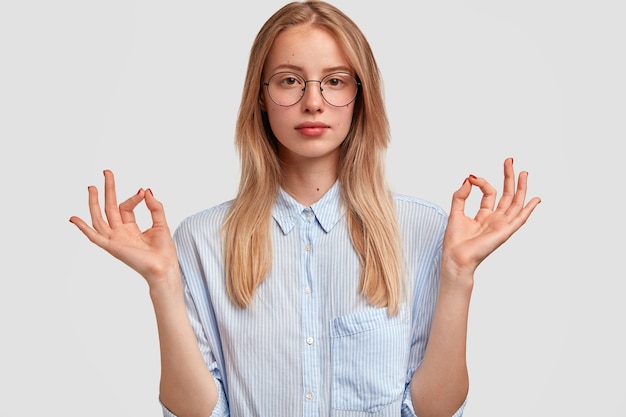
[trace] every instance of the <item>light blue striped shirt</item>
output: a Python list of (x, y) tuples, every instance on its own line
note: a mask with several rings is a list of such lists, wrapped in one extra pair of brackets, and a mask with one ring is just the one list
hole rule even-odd
[[(187, 310), (202, 353), (218, 387), (219, 400), (212, 416), (265, 417), (322, 416), (353, 417), (414, 416), (409, 390), (410, 378), (422, 359), (436, 303), (442, 240), (447, 218), (444, 211), (430, 203), (414, 198), (394, 195), (401, 232), (408, 280), (406, 298), (397, 316), (388, 318), (387, 309), (370, 306), (359, 291), (360, 271), (359, 259), (352, 246), (340, 197), (339, 183), (336, 183), (321, 199), (310, 207), (304, 207), (281, 189), (277, 196), (271, 229), (273, 244), (273, 265), (267, 277), (256, 290), (253, 305), (243, 309), (232, 304), (226, 291), (220, 231), (230, 203), (226, 203), (185, 218), (174, 234), (186, 293)], [(164, 416), (174, 416), (164, 406)], [(462, 416), (462, 407), (454, 416)]]

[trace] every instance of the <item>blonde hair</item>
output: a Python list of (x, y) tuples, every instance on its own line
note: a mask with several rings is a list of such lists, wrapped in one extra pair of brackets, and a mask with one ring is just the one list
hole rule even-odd
[(347, 226), (362, 267), (360, 289), (370, 304), (387, 308), (392, 315), (397, 313), (402, 293), (402, 256), (396, 214), (392, 196), (385, 179), (384, 157), (390, 138), (389, 125), (385, 110), (382, 83), (379, 70), (369, 44), (360, 30), (352, 20), (335, 7), (322, 1), (291, 2), (276, 12), (261, 28), (252, 46), (236, 127), (235, 142), (241, 158), (241, 176), (238, 194), (231, 207), (223, 227), (227, 291), (233, 303), (244, 308), (251, 303), (255, 289), (265, 278), (272, 264), (271, 213), (282, 178), (275, 138), (260, 103), (263, 66), (274, 41), (281, 32), (290, 27), (307, 24), (327, 30), (333, 35), (341, 46), (361, 85), (355, 104), (351, 129), (341, 146), (338, 175), (342, 201), (346, 209)]

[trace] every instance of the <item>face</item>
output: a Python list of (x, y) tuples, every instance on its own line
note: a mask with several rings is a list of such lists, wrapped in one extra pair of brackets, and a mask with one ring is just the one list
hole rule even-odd
[[(278, 150), (281, 161), (287, 164), (304, 164), (322, 161), (332, 163), (336, 168), (339, 152), (339, 147), (349, 132), (354, 108), (354, 101), (344, 107), (335, 107), (326, 102), (320, 93), (320, 83), (310, 81), (301, 100), (294, 105), (286, 107), (276, 104), (269, 96), (267, 87), (263, 88), (261, 103), (263, 110), (267, 112), (270, 125), (279, 143)], [(338, 43), (330, 33), (322, 29), (302, 25), (287, 29), (276, 38), (266, 60), (263, 71), (263, 81), (267, 82), (271, 76), (279, 72), (291, 72), (301, 75), (304, 80), (322, 80), (326, 75), (337, 72), (353, 73)], [(284, 82), (291, 83), (291, 78)]]

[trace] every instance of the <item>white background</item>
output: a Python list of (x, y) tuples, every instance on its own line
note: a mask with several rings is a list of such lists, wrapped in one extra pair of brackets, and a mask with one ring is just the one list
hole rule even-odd
[[(165, 205), (172, 229), (186, 216), (235, 196), (239, 167), (233, 144), (234, 126), (250, 45), (261, 25), (283, 1), (53, 1), (3, 1), (0, 6), (0, 152), (2, 273), (0, 280), (0, 416), (158, 416), (159, 360), (155, 321), (145, 282), (138, 275), (93, 245), (68, 220), (72, 214), (88, 218), (86, 185), (102, 186), (102, 169), (114, 170), (121, 196), (130, 196), (140, 187), (150, 187)], [(357, 22), (369, 39), (383, 73), (393, 136), (388, 156), (388, 175), (394, 191), (426, 198), (448, 209), (451, 194), (469, 173), (486, 177), (500, 188), (503, 159), (513, 155), (516, 168), (530, 171), (530, 192), (543, 200), (527, 224), (479, 268), (471, 308), (468, 348), (471, 390), (465, 416), (624, 416), (625, 372), (624, 242), (623, 153), (617, 151), (625, 139), (626, 82), (624, 11), (620, 1), (531, 0), (527, 1), (370, 2), (340, 0), (334, 2)]]

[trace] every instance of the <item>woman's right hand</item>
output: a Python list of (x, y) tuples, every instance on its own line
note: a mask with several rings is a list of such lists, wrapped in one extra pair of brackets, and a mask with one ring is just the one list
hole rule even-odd
[[(78, 227), (89, 240), (129, 266), (145, 278), (151, 288), (172, 279), (177, 280), (180, 276), (176, 249), (168, 226), (162, 204), (155, 199), (150, 189), (146, 190), (140, 189), (136, 194), (125, 201), (118, 206), (117, 201), (114, 176), (111, 171), (105, 169), (104, 174), (105, 179), (104, 190), (105, 203), (104, 208), (106, 219), (102, 216), (97, 187), (92, 186), (88, 187), (89, 199), (89, 208), (93, 228), (78, 216), (72, 216), (69, 221)], [(150, 211), (153, 225), (142, 233), (135, 220), (134, 208), (143, 200)]]

